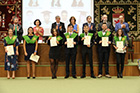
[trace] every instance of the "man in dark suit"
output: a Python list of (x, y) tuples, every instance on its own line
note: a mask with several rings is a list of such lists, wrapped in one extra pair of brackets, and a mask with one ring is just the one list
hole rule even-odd
[[(65, 41), (64, 45), (65, 43), (65, 48), (66, 62), (66, 76), (65, 77), (66, 79), (69, 78), (70, 71), (69, 68), (70, 60), (71, 58), (72, 68), (72, 77), (76, 79), (77, 78), (76, 75), (76, 69), (75, 64), (77, 51), (78, 39), (78, 34), (73, 32), (73, 30), (74, 26), (71, 24), (69, 24), (68, 27), (69, 32), (65, 33), (64, 43)], [(73, 39), (73, 43), (74, 47), (69, 48), (71, 47), (67, 47), (68, 42), (66, 41), (69, 39)]]
[(102, 22), (98, 24), (98, 31), (102, 31), (103, 29), (102, 28), (102, 24), (105, 23), (107, 24), (107, 31), (110, 31), (112, 33), (114, 29), (111, 22), (108, 22), (107, 18), (108, 20), (107, 15), (103, 15), (102, 18)]
[[(85, 69), (86, 71), (86, 56), (88, 53), (89, 64), (90, 64), (91, 78), (97, 78), (94, 76), (93, 69), (93, 60), (92, 56), (93, 58), (92, 51), (92, 47), (94, 44), (94, 40), (95, 36), (94, 38), (93, 33), (89, 33), (88, 30), (89, 32), (89, 26), (88, 25), (84, 25), (84, 33), (80, 34), (80, 39), (82, 47), (82, 52), (81, 50), (82, 55), (83, 69), (83, 76), (82, 74), (81, 78), (85, 78), (86, 76)], [(87, 44), (84, 44), (84, 40), (86, 39), (86, 36), (90, 37), (90, 41), (89, 42), (91, 43)]]
[[(111, 32), (107, 30), (107, 24), (105, 23), (103, 23), (102, 28), (103, 30), (98, 32), (97, 39), (96, 38), (97, 42), (96, 40), (98, 48), (98, 53), (99, 65), (99, 69), (98, 78), (101, 78), (102, 76), (102, 70), (103, 60), (105, 63), (105, 74), (107, 75), (104, 75), (108, 78), (112, 78), (111, 77), (109, 74), (109, 62), (108, 64), (109, 61), (110, 47), (112, 40), (111, 36)], [(108, 39), (108, 43), (107, 41), (108, 45), (109, 46), (103, 46), (102, 43), (103, 43), (102, 40), (103, 37), (107, 37)]]
[(63, 22), (60, 22), (60, 16), (56, 16), (56, 18), (55, 16), (56, 22), (53, 23), (51, 29), (52, 32), (54, 30), (52, 29), (57, 29), (61, 37), (62, 36), (64, 39), (64, 33), (66, 32), (65, 25)]
[(87, 25), (89, 26), (89, 31), (87, 32), (95, 34), (96, 32), (95, 24), (90, 21), (92, 21), (92, 17), (91, 16), (87, 16), (86, 21), (87, 19), (87, 23), (84, 23), (82, 29), (82, 33), (84, 33), (84, 26)]
[(22, 38), (23, 30), (21, 25), (17, 23), (19, 23), (19, 21), (17, 17), (16, 16), (13, 20), (14, 24), (10, 25), (9, 28), (12, 28), (14, 32), (14, 36), (15, 34), (18, 38), (19, 42), (21, 42)]

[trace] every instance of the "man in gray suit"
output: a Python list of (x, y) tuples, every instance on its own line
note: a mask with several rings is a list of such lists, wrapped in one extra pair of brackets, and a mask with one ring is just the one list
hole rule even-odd
[(108, 27), (107, 31), (110, 31), (112, 33), (114, 29), (111, 23), (112, 22), (108, 22), (108, 18), (106, 14), (105, 13), (102, 17), (102, 21), (99, 25), (98, 23), (98, 31), (102, 31), (102, 24), (105, 23), (107, 24), (107, 29)]
[(12, 28), (14, 32), (14, 36), (15, 34), (18, 38), (19, 42), (21, 42), (22, 38), (23, 30), (21, 25), (17, 23), (19, 22), (19, 21), (17, 17), (16, 16), (13, 20), (14, 24), (10, 25), (9, 28)]

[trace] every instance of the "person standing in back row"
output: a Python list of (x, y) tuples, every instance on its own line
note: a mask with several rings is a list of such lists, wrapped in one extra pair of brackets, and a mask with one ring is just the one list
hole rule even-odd
[(17, 35), (17, 37), (20, 43), (22, 39), (23, 30), (22, 27), (19, 23), (19, 19), (16, 17), (14, 17), (13, 22), (15, 24), (10, 25), (9, 28), (12, 28), (14, 32), (13, 33), (16, 37)]
[[(66, 32), (65, 25), (63, 22), (60, 22), (60, 16), (56, 16), (55, 18), (56, 22), (53, 23), (51, 29), (51, 31), (53, 31), (53, 29), (56, 29), (58, 32), (60, 36), (64, 38), (65, 37), (64, 34)], [(51, 32), (51, 33), (52, 33), (52, 32)]]

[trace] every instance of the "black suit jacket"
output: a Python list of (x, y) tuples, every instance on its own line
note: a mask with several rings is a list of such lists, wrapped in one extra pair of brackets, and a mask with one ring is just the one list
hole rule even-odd
[[(95, 24), (93, 23), (91, 23), (91, 26), (93, 26), (93, 28), (89, 30), (89, 33), (91, 33), (95, 34), (96, 32)], [(84, 25), (88, 25), (88, 23), (84, 23), (82, 29), (82, 33), (84, 33)]]
[[(23, 30), (21, 25), (19, 23), (18, 25), (19, 31), (17, 31), (17, 37), (19, 41), (20, 43), (22, 39)], [(14, 28), (14, 24), (10, 25), (9, 27), (13, 29)], [(15, 36), (15, 32), (14, 30), (14, 34)]]
[[(111, 45), (110, 43), (108, 47), (102, 47), (102, 42), (100, 45), (99, 43), (102, 39), (102, 38), (98, 36), (98, 35), (97, 33), (97, 37), (96, 41), (98, 46), (98, 52), (101, 52), (103, 50), (101, 49), (106, 50), (109, 52), (110, 50), (110, 45)], [(109, 40), (112, 44), (113, 39), (112, 41), (112, 35), (110, 33), (109, 38)]]
[[(111, 34), (114, 30), (114, 28), (111, 23), (112, 22), (107, 22), (107, 26), (110, 30)], [(98, 24), (98, 31), (102, 31), (102, 26), (103, 22), (102, 22)]]
[[(94, 39), (95, 39), (94, 35), (93, 35), (90, 42), (90, 47), (88, 48), (92, 48), (92, 47), (94, 44)], [(80, 44), (85, 47), (87, 47), (87, 45), (84, 45), (84, 39), (82, 42), (81, 38), (82, 39), (80, 36)]]
[[(78, 34), (74, 39), (73, 41), (76, 42), (76, 45), (74, 45), (74, 48), (76, 48), (78, 44)], [(64, 45), (65, 43), (67, 40), (67, 39), (64, 35)], [(64, 46), (67, 48), (67, 45)]]
[[(65, 26), (66, 25), (62, 22), (61, 21), (59, 26), (61, 26), (63, 28), (58, 31), (61, 37), (62, 36), (64, 39), (64, 34), (66, 31)], [(51, 30), (51, 32), (54, 28), (55, 30), (57, 25), (55, 21), (52, 25)]]

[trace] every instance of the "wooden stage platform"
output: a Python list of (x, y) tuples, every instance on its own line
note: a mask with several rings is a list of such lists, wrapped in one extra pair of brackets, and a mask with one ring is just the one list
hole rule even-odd
[[(40, 59), (38, 64), (36, 64), (36, 76), (38, 77), (42, 77), (51, 76), (50, 64), (49, 59), (49, 49), (50, 47), (46, 44), (39, 44), (38, 53), (39, 56), (40, 54)], [(19, 77), (26, 77), (26, 62), (24, 60), (24, 55), (23, 46), (21, 43), (19, 47), (19, 52), (20, 56), (18, 58), (18, 70), (16, 72), (16, 76)], [(125, 62), (125, 66), (123, 75), (126, 76), (137, 76), (139, 75), (139, 71), (137, 65), (129, 65), (128, 62), (128, 55), (126, 54)], [(110, 75), (115, 76), (117, 75), (116, 68), (116, 57), (113, 48), (113, 46), (111, 46), (109, 62), (110, 68), (109, 66)], [(3, 44), (0, 44), (0, 77), (6, 77), (6, 71), (4, 69), (4, 63), (5, 55), (4, 48)], [(81, 76), (82, 74), (82, 65), (81, 50), (81, 46), (79, 45), (77, 50), (76, 65), (76, 70), (77, 76)], [(59, 66), (57, 74), (59, 76), (65, 76), (65, 50), (63, 46), (62, 49), (63, 53), (59, 56), (61, 56), (61, 59), (59, 63)], [(98, 73), (98, 60), (97, 45), (93, 46), (93, 60), (94, 72), (97, 77)], [(90, 68), (87, 59), (87, 64), (86, 71), (88, 77), (90, 74)]]

